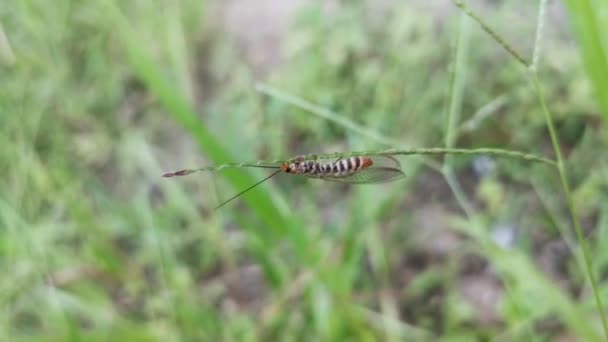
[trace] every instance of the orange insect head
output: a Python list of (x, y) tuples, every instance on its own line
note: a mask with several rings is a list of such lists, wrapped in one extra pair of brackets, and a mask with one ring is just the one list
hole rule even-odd
[(282, 172), (289, 173), (292, 171), (289, 163), (285, 162), (280, 165), (280, 169)]

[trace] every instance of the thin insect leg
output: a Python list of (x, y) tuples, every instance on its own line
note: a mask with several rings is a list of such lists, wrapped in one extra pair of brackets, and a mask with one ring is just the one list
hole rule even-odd
[(279, 169), (267, 177), (258, 182), (254, 184), (248, 188), (238, 193), (229, 199), (225, 201), (215, 208), (214, 210), (216, 210), (220, 208), (231, 201), (243, 194), (254, 188), (259, 185), (271, 178), (280, 172), (282, 171)]

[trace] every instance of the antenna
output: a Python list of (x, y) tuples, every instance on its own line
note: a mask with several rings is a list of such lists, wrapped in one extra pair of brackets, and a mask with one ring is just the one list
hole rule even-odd
[(258, 182), (254, 184), (248, 188), (238, 193), (229, 199), (223, 202), (218, 206), (213, 210), (217, 210), (231, 201), (235, 199), (241, 195), (245, 193), (259, 185), (268, 180), (280, 172), (282, 171), (279, 169), (267, 177)]

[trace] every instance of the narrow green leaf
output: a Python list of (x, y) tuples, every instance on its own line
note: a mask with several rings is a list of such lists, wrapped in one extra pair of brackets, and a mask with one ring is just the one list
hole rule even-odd
[(604, 1), (580, 0), (566, 0), (565, 2), (570, 16), (570, 20), (578, 40), (580, 51), (584, 66), (593, 86), (600, 109), (606, 118), (608, 118), (608, 55), (606, 51), (606, 45), (602, 40), (608, 36), (608, 24), (598, 17), (600, 12), (607, 11), (608, 3)]
[[(187, 101), (186, 97), (177, 92), (175, 86), (168, 81), (161, 72), (162, 68), (152, 60), (150, 55), (141, 44), (128, 22), (116, 7), (110, 7), (113, 13), (120, 30), (130, 62), (136, 74), (165, 107), (169, 115), (180, 124), (195, 138), (201, 148), (209, 159), (218, 164), (228, 162), (232, 160), (229, 154), (211, 133), (205, 123), (200, 119)], [(244, 200), (263, 221), (267, 226), (280, 236), (285, 230), (287, 220), (276, 208), (268, 191), (261, 187), (244, 196)], [(257, 181), (245, 171), (239, 174), (226, 173), (225, 176), (235, 189), (244, 189)], [(159, 174), (159, 182), (163, 180)]]

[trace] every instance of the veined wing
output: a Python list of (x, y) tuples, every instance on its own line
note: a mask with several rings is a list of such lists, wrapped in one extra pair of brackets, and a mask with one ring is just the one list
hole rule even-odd
[(401, 170), (401, 166), (399, 161), (395, 158), (389, 155), (378, 155), (374, 156), (366, 156), (372, 159), (373, 163), (373, 164), (370, 168), (370, 169), (377, 168), (392, 168), (396, 169)]
[(319, 179), (343, 183), (354, 184), (363, 184), (384, 183), (394, 181), (405, 177), (405, 175), (399, 168), (385, 167), (382, 166), (378, 167), (373, 167), (359, 171), (347, 176), (339, 177), (326, 176)]

